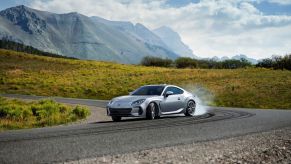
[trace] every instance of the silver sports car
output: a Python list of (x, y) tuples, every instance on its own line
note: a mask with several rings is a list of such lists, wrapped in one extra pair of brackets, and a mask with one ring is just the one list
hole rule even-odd
[(176, 114), (184, 113), (187, 116), (192, 116), (196, 115), (196, 104), (197, 102), (194, 95), (179, 87), (178, 86), (162, 84), (163, 85), (149, 85), (143, 86), (129, 94), (131, 95), (117, 97), (113, 99), (108, 103), (107, 108), (107, 115), (112, 117), (112, 121), (120, 121), (122, 117), (141, 117), (151, 119), (157, 118), (163, 115)]

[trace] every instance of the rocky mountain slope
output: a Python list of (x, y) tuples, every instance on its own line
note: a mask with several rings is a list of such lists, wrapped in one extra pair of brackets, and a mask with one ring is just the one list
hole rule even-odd
[(144, 26), (141, 24), (122, 23), (108, 21), (104, 19), (91, 18), (77, 13), (58, 14), (32, 9), (22, 5), (22, 6), (13, 7), (0, 12), (0, 39), (10, 40), (25, 44), (36, 48), (45, 51), (82, 59), (113, 61), (124, 63), (139, 63), (142, 58), (149, 55), (154, 56), (173, 59), (178, 57), (178, 55), (166, 46), (160, 38)]
[(170, 28), (165, 26), (161, 26), (163, 27), (158, 28), (153, 31), (156, 35), (158, 35), (167, 46), (168, 47), (174, 52), (180, 56), (186, 57), (197, 58), (199, 57), (195, 56), (190, 48), (182, 42), (181, 38), (178, 33), (174, 31)]

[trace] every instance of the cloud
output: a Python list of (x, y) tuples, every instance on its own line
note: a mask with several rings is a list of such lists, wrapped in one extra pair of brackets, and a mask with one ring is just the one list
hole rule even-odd
[[(81, 1), (71, 0), (49, 0), (43, 1), (35, 0), (30, 3), (31, 7), (52, 12), (61, 13), (76, 11), (87, 16), (99, 16), (107, 19), (114, 20), (131, 21), (135, 23), (141, 23), (152, 29), (165, 25), (169, 26), (180, 34), (184, 42), (199, 56), (204, 57), (232, 55), (239, 53), (246, 54), (255, 58), (262, 58), (270, 56), (274, 54), (283, 54), (291, 52), (290, 42), (291, 17), (283, 15), (265, 15), (254, 6), (252, 0), (231, 0), (227, 1), (217, 0), (202, 0), (198, 3), (190, 3), (181, 7), (174, 7), (169, 5), (166, 0), (158, 0), (154, 1), (146, 0), (85, 0)], [(280, 0), (269, 0), (276, 1), (283, 4)], [(286, 0), (285, 3), (290, 0)]]
[(282, 5), (291, 5), (291, 0), (268, 0), (268, 2), (272, 3), (276, 3)]

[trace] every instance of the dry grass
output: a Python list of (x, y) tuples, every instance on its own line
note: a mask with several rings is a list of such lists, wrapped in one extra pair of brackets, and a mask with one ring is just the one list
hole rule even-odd
[(205, 69), (178, 69), (168, 68), (148, 67), (129, 65), (125, 65), (107, 62), (74, 60), (35, 56), (27, 54), (4, 50), (0, 50), (0, 92), (5, 93), (33, 94), (35, 95), (56, 96), (86, 98), (101, 99), (109, 99), (116, 96), (123, 95), (142, 85), (149, 84), (165, 83), (183, 86), (190, 86), (196, 88), (202, 88), (206, 93), (214, 96), (213, 100), (209, 104), (220, 106), (249, 107), (262, 108), (283, 108), (281, 109), (291, 108), (291, 71), (285, 71), (254, 68), (227, 70)]

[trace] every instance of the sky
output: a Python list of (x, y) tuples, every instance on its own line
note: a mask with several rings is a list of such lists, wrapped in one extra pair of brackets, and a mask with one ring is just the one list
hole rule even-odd
[(183, 41), (192, 49), (194, 54), (200, 57), (227, 56), (232, 56), (238, 54), (244, 54), (250, 57), (257, 59), (265, 58), (274, 55), (284, 55), (291, 52), (291, 0), (196, 0), (0, 0), (0, 10), (10, 7), (22, 4), (37, 9), (58, 13), (77, 12), (89, 16), (99, 16), (111, 20), (130, 21), (134, 23), (141, 23), (151, 29), (157, 28), (161, 26), (167, 26), (179, 33)]

